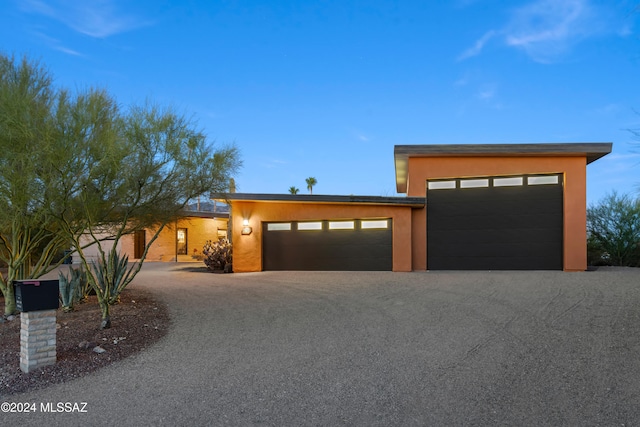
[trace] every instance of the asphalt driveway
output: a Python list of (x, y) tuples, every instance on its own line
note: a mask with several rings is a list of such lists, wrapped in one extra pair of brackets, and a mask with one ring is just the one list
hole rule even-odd
[(86, 413), (0, 414), (0, 419), (15, 425), (297, 425), (640, 425), (640, 269), (606, 269), (581, 273), (543, 272), (424, 272), (409, 273), (305, 272), (274, 272), (220, 275), (194, 271), (194, 264), (147, 263), (133, 285), (149, 288), (170, 305), (174, 321), (168, 336), (149, 350), (78, 380), (10, 398), (14, 402), (87, 402)]

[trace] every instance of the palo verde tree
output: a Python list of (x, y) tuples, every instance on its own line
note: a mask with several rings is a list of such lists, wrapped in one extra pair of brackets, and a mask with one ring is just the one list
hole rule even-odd
[[(61, 249), (74, 248), (80, 257), (101, 306), (104, 326), (110, 325), (109, 308), (138, 272), (149, 248), (167, 223), (175, 219), (188, 200), (203, 194), (227, 192), (229, 179), (240, 166), (238, 151), (234, 146), (214, 148), (192, 122), (170, 110), (151, 105), (139, 106), (124, 110), (104, 90), (90, 89), (74, 93), (53, 87), (49, 73), (37, 63), (0, 55), (0, 259), (7, 264), (7, 273), (0, 276), (0, 289), (5, 297), (5, 313), (10, 314), (16, 310), (12, 281), (21, 278), (36, 278), (57, 266), (51, 262)], [(117, 251), (117, 243), (124, 235), (143, 229), (154, 230), (140, 261), (131, 265)], [(88, 259), (84, 252), (87, 245), (96, 245), (99, 253), (97, 261)], [(114, 239), (113, 249), (103, 249), (102, 240)]]
[(42, 165), (40, 161), (54, 139), (53, 127), (55, 118), (52, 113), (57, 95), (52, 85), (52, 80), (47, 70), (38, 63), (28, 61), (25, 57), (21, 60), (0, 54), (0, 258), (6, 265), (6, 274), (0, 274), (0, 289), (5, 299), (4, 315), (13, 314), (16, 310), (13, 281), (17, 279), (35, 278), (54, 268), (52, 261), (61, 248), (67, 243), (58, 232), (56, 222), (49, 214), (45, 199), (46, 183), (42, 178)]
[[(227, 192), (230, 176), (236, 172), (240, 164), (237, 147), (229, 146), (216, 148), (208, 142), (204, 134), (196, 129), (191, 121), (171, 110), (152, 105), (134, 106), (126, 111), (111, 113), (113, 105), (104, 94), (94, 94), (99, 101), (87, 100), (84, 110), (91, 116), (88, 123), (101, 121), (102, 115), (110, 128), (106, 138), (90, 138), (73, 138), (59, 161), (59, 170), (55, 179), (50, 177), (53, 188), (66, 188), (65, 200), (53, 214), (59, 221), (59, 228), (67, 239), (71, 240), (86, 270), (90, 272), (88, 278), (97, 295), (102, 313), (102, 328), (110, 327), (110, 306), (117, 302), (120, 294), (140, 270), (149, 248), (167, 224), (178, 218), (188, 201), (203, 194)], [(117, 252), (117, 244), (123, 237), (140, 230), (151, 231), (140, 259), (129, 265), (127, 256)], [(89, 260), (83, 251), (87, 245), (96, 245), (98, 255), (97, 261)], [(107, 237), (111, 242), (111, 249), (105, 249), (101, 243)]]

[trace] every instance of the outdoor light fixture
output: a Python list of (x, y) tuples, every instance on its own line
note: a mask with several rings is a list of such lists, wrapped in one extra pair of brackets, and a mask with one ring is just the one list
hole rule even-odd
[(249, 221), (248, 219), (244, 219), (243, 222), (243, 226), (241, 231), (241, 235), (250, 235), (252, 232), (252, 227), (249, 226)]

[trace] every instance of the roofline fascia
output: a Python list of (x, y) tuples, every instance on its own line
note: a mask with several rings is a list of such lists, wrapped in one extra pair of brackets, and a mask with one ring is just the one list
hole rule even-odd
[(520, 144), (457, 144), (409, 145), (394, 145), (394, 156), (397, 193), (406, 193), (408, 176), (408, 158), (429, 157), (553, 157), (586, 157), (587, 165), (608, 154), (612, 151), (612, 142), (601, 142), (597, 143), (542, 143)]
[(270, 202), (275, 203), (279, 202), (294, 203), (338, 204), (369, 205), (406, 206), (416, 208), (421, 208), (425, 206), (426, 198), (422, 197), (395, 197), (373, 196), (321, 195), (306, 195), (278, 194), (248, 193), (223, 194), (221, 198), (232, 202), (237, 201)]

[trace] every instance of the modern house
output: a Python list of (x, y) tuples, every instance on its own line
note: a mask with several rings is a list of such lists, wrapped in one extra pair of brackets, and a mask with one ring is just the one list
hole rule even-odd
[(397, 145), (394, 152), (397, 191), (407, 197), (331, 196), (313, 195), (229, 194), (234, 252), (233, 270), (237, 272), (272, 270), (380, 270), (403, 271), (430, 270), (550, 270), (583, 271), (587, 268), (586, 245), (586, 181), (587, 165), (611, 152), (612, 143), (562, 143), (556, 144), (438, 145)]
[[(148, 261), (195, 261), (201, 252), (206, 241), (227, 237), (227, 229), (229, 216), (229, 212), (196, 211), (185, 211), (183, 217), (165, 227), (150, 247), (146, 259)], [(121, 250), (129, 255), (129, 259), (138, 259), (142, 256), (146, 243), (155, 235), (155, 230), (142, 230), (126, 236), (121, 239)]]

